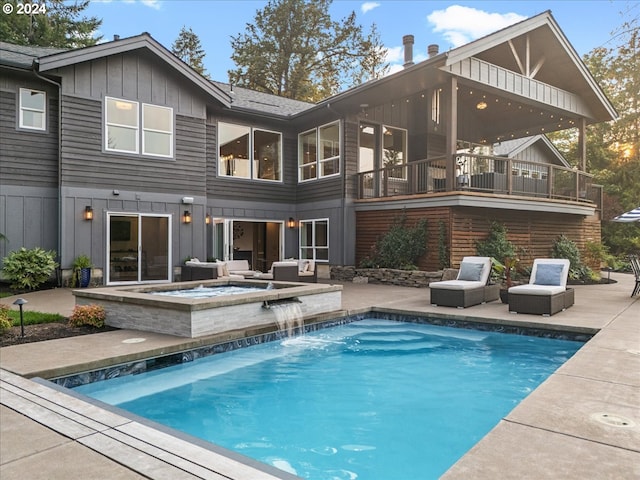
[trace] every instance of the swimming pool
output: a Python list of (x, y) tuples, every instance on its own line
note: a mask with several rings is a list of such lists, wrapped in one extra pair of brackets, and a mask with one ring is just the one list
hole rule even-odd
[(79, 386), (77, 391), (309, 479), (437, 478), (505, 416), (513, 407), (580, 348), (581, 342), (558, 340), (375, 319), (368, 319), (298, 337), (233, 351), (160, 370)]

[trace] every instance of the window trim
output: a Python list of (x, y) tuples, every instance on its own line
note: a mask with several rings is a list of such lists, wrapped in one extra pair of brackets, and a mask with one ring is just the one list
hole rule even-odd
[[(343, 134), (342, 123), (339, 119), (304, 131), (298, 134), (298, 183), (303, 183), (325, 179), (341, 175), (342, 164), (342, 143), (343, 145), (342, 136)], [(323, 141), (320, 137), (320, 131), (324, 128), (334, 125), (338, 125), (338, 136), (339, 152), (337, 156), (321, 159), (320, 151)], [(307, 163), (302, 163), (303, 154), (301, 140), (302, 136), (315, 131), (316, 151), (315, 162)], [(321, 175), (321, 166), (325, 164), (337, 160), (338, 162), (338, 167), (336, 172), (328, 175)], [(301, 174), (304, 168), (308, 168), (312, 165), (316, 165), (316, 176), (311, 178), (304, 179)]]
[[(146, 103), (142, 103), (140, 112), (142, 123), (141, 124), (142, 155), (164, 158), (173, 158), (174, 154), (174, 136), (175, 128), (173, 112), (173, 108), (164, 106)], [(170, 123), (170, 131), (166, 131), (155, 129), (145, 127), (145, 107), (147, 106), (169, 111)], [(160, 133), (169, 135), (169, 155), (146, 152), (146, 148), (145, 133), (147, 132)]]
[[(329, 263), (330, 243), (330, 222), (328, 217), (320, 217), (322, 218), (304, 219), (299, 220), (299, 258), (302, 260), (312, 260), (317, 263)], [(316, 246), (315, 242), (316, 238), (315, 231), (317, 222), (326, 222), (326, 246)], [(302, 224), (311, 224), (312, 232), (311, 236), (312, 240), (312, 245), (308, 245), (303, 246), (303, 238), (302, 233), (303, 231)], [(319, 249), (326, 250), (327, 254), (327, 259), (317, 259), (317, 250)], [(310, 250), (313, 252), (312, 258), (306, 258), (303, 254), (303, 249)]]
[[(18, 128), (22, 130), (45, 132), (47, 131), (47, 92), (43, 90), (39, 90), (30, 88), (24, 88), (20, 87), (18, 93)], [(22, 106), (22, 91), (42, 93), (44, 97), (43, 106), (43, 110), (39, 110), (29, 107)], [(24, 111), (29, 111), (42, 113), (42, 127), (37, 126), (25, 125), (24, 120)]]
[[(131, 154), (137, 155), (140, 151), (140, 109), (139, 102), (132, 100), (120, 99), (120, 98), (105, 96), (103, 106), (104, 104), (104, 151), (109, 152)], [(126, 102), (134, 105), (136, 110), (136, 123), (135, 127), (128, 125), (109, 122), (108, 113), (108, 102), (112, 100), (115, 102)], [(108, 132), (110, 126), (121, 128), (126, 128), (131, 130), (135, 130), (135, 140), (136, 138), (135, 150), (126, 150), (109, 147), (109, 137)]]
[[(218, 121), (216, 126), (217, 132), (216, 136), (217, 140), (216, 157), (216, 174), (218, 178), (224, 178), (240, 180), (261, 181), (275, 183), (284, 183), (283, 146), (283, 132), (259, 127), (254, 127), (246, 124)], [(222, 168), (220, 150), (220, 125), (227, 125), (246, 128), (249, 130), (248, 141), (248, 150), (249, 176), (237, 176), (224, 174)], [(278, 156), (280, 179), (261, 178), (257, 176), (256, 168), (256, 162), (261, 160), (255, 158), (254, 154), (255, 144), (255, 132), (257, 131), (279, 135)]]

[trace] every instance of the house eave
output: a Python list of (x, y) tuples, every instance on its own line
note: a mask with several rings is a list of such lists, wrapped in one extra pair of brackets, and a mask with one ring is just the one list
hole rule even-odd
[(596, 208), (595, 204), (549, 199), (533, 199), (526, 197), (487, 194), (472, 192), (463, 192), (447, 193), (442, 193), (408, 196), (402, 196), (385, 199), (374, 199), (356, 200), (353, 205), (356, 211), (390, 210), (408, 208), (466, 207), (481, 208), (504, 210), (510, 210), (590, 216), (595, 214)]

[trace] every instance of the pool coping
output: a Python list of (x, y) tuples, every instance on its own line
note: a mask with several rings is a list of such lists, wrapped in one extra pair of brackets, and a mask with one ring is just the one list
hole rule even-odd
[[(640, 331), (637, 320), (640, 309), (639, 298), (629, 298), (633, 277), (624, 274), (616, 276), (621, 280), (620, 286), (578, 286), (576, 304), (566, 312), (545, 318), (531, 315), (509, 315), (503, 306), (494, 303), (463, 310), (430, 307), (427, 301), (429, 291), (385, 286), (348, 285), (350, 293), (343, 300), (343, 307), (350, 313), (369, 310), (361, 305), (390, 305), (397, 310), (422, 313), (426, 311), (468, 318), (471, 313), (485, 321), (538, 325), (556, 329), (561, 325), (599, 331), (585, 346), (507, 416), (442, 477), (448, 479), (540, 478), (546, 476), (569, 479), (596, 478), (640, 478), (640, 394)], [(49, 350), (7, 347), (0, 350), (9, 369), (29, 377), (42, 365), (42, 361), (22, 362), (29, 351), (38, 356)], [(592, 421), (592, 414), (599, 411), (619, 413), (635, 421), (635, 427), (622, 429)], [(33, 465), (42, 465), (43, 456), (26, 456), (20, 466), (26, 471)], [(133, 336), (135, 332), (122, 332), (105, 343), (117, 351), (119, 339)], [(104, 472), (115, 473), (120, 466), (116, 462), (102, 467)], [(145, 478), (165, 478), (161, 475), (145, 474)], [(164, 339), (165, 346), (175, 348), (173, 343)], [(132, 467), (130, 478), (139, 478)], [(87, 344), (86, 338), (74, 343)], [(3, 461), (3, 472), (8, 472)]]

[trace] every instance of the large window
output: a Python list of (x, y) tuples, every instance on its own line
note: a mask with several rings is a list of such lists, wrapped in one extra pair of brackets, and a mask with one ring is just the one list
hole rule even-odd
[(407, 162), (407, 134), (406, 130), (383, 125), (380, 125), (360, 123), (359, 145), (358, 172), (365, 172), (382, 168), (398, 166), (398, 168), (391, 168), (387, 170), (389, 177), (402, 178), (406, 177), (406, 170), (404, 166)]
[(224, 123), (218, 123), (219, 151), (219, 175), (254, 179), (278, 181), (282, 181), (282, 154), (281, 150), (282, 138), (281, 133), (251, 128), (246, 126)]
[(42, 91), (20, 88), (19, 93), (19, 128), (46, 131), (46, 93)]
[(336, 175), (340, 173), (340, 125), (338, 121), (306, 132), (299, 135), (298, 149), (299, 165), (299, 181), (306, 181)]
[[(136, 154), (140, 153), (140, 143), (142, 143), (142, 154), (145, 155), (165, 157), (173, 157), (173, 110), (168, 107), (164, 107), (143, 103), (141, 111), (139, 102), (105, 97), (105, 150), (110, 151)], [(140, 140), (142, 131), (142, 142)]]
[(329, 258), (329, 244), (328, 219), (316, 219), (312, 220), (300, 220), (300, 259), (308, 259), (320, 262), (328, 262)]

